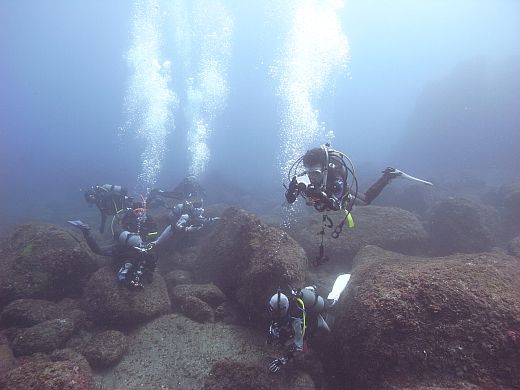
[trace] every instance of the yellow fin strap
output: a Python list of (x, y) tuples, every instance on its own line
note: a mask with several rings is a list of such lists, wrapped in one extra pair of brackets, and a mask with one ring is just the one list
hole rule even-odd
[(348, 226), (349, 228), (353, 228), (355, 226), (353, 218), (350, 212), (347, 212), (346, 219), (347, 217)]
[(303, 300), (300, 298), (295, 299), (300, 306), (302, 310), (303, 323), (302, 336), (302, 338), (305, 334), (306, 328), (306, 319), (305, 306)]

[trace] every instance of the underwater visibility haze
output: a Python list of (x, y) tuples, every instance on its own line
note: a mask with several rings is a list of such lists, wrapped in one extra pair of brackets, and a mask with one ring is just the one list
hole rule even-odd
[(510, 179), (518, 165), (518, 96), (519, 28), (519, 6), (515, 1), (389, 2), (363, 1), (265, 1), (253, 2), (223, 1), (156, 1), (78, 2), (54, 1), (42, 3), (4, 1), (1, 5), (1, 107), (3, 200), (2, 225), (32, 218), (52, 219), (48, 212), (82, 197), (79, 190), (95, 183), (123, 183), (141, 193), (156, 184), (169, 187), (191, 172), (200, 177), (215, 175), (264, 199), (282, 198), (280, 183), (289, 164), (311, 146), (326, 142), (348, 154), (357, 165), (385, 166), (402, 163), (402, 169), (428, 175), (458, 175), (461, 169), (473, 176), (494, 175)]
[[(51, 355), (33, 366), (77, 361), (42, 344), (27, 346), (23, 340), (36, 339), (34, 327), (59, 317), (21, 319), (11, 304), (26, 299), (48, 300), (45, 313), (82, 311), (90, 321), (79, 325), (77, 312), (72, 325), (62, 322), (51, 325), (62, 338), (59, 344), (85, 356), (94, 372), (74, 381), (92, 380), (104, 388), (221, 388), (217, 381), (246, 381), (251, 363), (258, 388), (390, 388), (473, 384), (517, 389), (520, 385), (520, 306), (514, 277), (520, 270), (520, 183), (520, 2), (513, 0), (181, 0), (51, 1), (0, 0), (0, 235), (3, 239), (0, 257), (17, 269), (38, 260), (38, 274), (15, 277), (6, 271), (0, 291), (0, 344), (13, 351), (12, 367), (24, 366), (19, 358), (37, 351)], [(258, 293), (249, 290), (277, 284), (314, 285), (324, 298), (334, 284), (334, 298), (323, 301), (338, 311), (330, 340), (315, 348), (315, 371), (296, 364), (297, 375), (274, 378), (254, 365), (269, 358), (258, 329), (267, 321), (266, 304), (273, 291)], [(157, 226), (138, 246), (145, 257), (151, 249), (160, 251), (149, 271), (150, 281), (132, 280), (142, 296), (124, 295), (130, 311), (109, 305), (99, 291), (121, 294), (112, 269), (84, 246), (93, 239), (116, 246), (119, 212), (108, 215), (105, 230), (98, 231), (100, 206), (88, 207), (90, 191), (106, 184), (125, 187), (135, 203), (129, 208), (140, 233), (149, 215)], [(47, 243), (64, 249), (48, 269), (66, 269), (62, 276), (43, 277), (47, 257), (34, 251)], [(114, 362), (98, 362), (88, 344), (123, 346)], [(0, 384), (16, 389), (14, 371), (0, 369)], [(305, 152), (321, 146), (327, 162), (321, 167)], [(292, 358), (272, 360), (270, 370), (282, 373)], [(181, 187), (186, 181), (199, 183), (200, 200)], [(120, 283), (133, 264), (123, 262), (116, 271)], [(484, 337), (482, 344), (461, 340), (464, 328), (474, 338)], [(82, 268), (76, 281), (66, 265)], [(185, 199), (176, 205), (171, 199), (184, 190)], [(94, 253), (110, 258), (115, 253), (97, 248)], [(280, 293), (269, 309), (280, 311)], [(481, 318), (493, 318), (481, 334)], [(133, 371), (146, 366), (146, 380)], [(340, 363), (327, 356), (328, 352), (344, 357)], [(25, 334), (7, 330), (22, 323), (22, 330)], [(177, 353), (190, 343), (186, 357)], [(329, 194), (329, 183), (340, 196)], [(349, 294), (352, 285), (361, 293)], [(316, 198), (327, 197), (318, 207)]]

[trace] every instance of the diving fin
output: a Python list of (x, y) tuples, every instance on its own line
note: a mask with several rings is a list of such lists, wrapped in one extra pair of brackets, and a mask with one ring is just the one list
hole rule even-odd
[(334, 283), (333, 287), (327, 298), (330, 303), (331, 301), (331, 306), (332, 306), (338, 301), (340, 296), (346, 287), (348, 283), (351, 276), (351, 274), (342, 274), (340, 275), (339, 275)]
[(431, 186), (433, 186), (433, 183), (430, 182), (410, 175), (403, 172), (397, 169), (393, 169), (395, 170), (391, 173), (396, 175), (396, 177), (401, 177), (406, 179), (424, 184)]

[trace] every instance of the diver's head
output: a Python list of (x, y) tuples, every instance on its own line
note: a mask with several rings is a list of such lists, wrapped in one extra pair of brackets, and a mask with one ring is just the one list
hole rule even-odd
[(95, 204), (96, 200), (96, 193), (94, 189), (93, 188), (86, 191), (85, 190), (84, 197), (86, 202), (90, 204)]
[(143, 203), (138, 201), (134, 201), (131, 206), (132, 211), (135, 216), (139, 219), (144, 219), (146, 216), (146, 210)]
[(269, 303), (268, 307), (270, 312), (273, 319), (285, 317), (288, 311), (289, 305), (289, 301), (286, 295), (278, 291), (278, 292), (271, 297)]
[(324, 177), (324, 172), (327, 166), (327, 154), (323, 147), (318, 148), (314, 148), (307, 151), (303, 157), (303, 164), (310, 182), (315, 186), (321, 185)]

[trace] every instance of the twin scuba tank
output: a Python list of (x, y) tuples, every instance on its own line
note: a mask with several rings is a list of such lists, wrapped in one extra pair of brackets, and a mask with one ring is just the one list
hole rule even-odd
[(108, 184), (105, 184), (101, 186), (96, 187), (103, 191), (107, 193), (110, 193), (114, 195), (125, 196), (127, 195), (127, 189), (121, 186), (117, 186)]
[(325, 308), (325, 302), (323, 298), (317, 293), (314, 286), (309, 286), (300, 290), (295, 296), (303, 301), (305, 310), (308, 312), (317, 314), (322, 312)]

